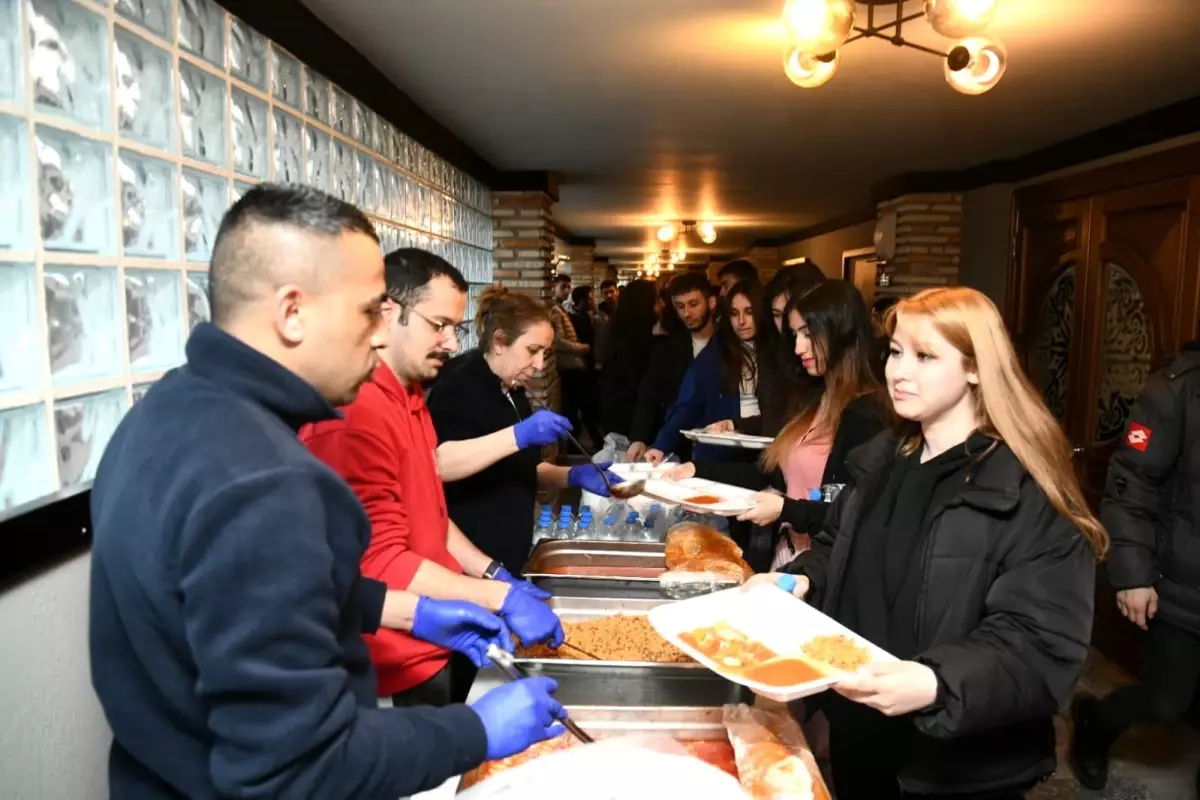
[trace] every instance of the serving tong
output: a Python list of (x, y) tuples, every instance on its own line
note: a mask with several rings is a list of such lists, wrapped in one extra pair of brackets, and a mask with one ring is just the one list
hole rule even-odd
[[(507, 678), (514, 681), (528, 677), (524, 670), (516, 664), (513, 655), (493, 643), (487, 648), (486, 655)], [(565, 711), (561, 721), (566, 729), (579, 740), (586, 744), (594, 743), (594, 739), (571, 720)]]

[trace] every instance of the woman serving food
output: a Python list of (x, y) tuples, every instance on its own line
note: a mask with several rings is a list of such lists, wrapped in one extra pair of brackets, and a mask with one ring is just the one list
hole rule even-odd
[[(571, 429), (569, 420), (546, 409), (534, 411), (525, 392), (525, 386), (544, 365), (545, 354), (553, 344), (553, 330), (547, 310), (533, 299), (493, 285), (479, 297), (476, 323), (480, 346), (449, 362), (427, 400), (439, 442), (436, 457), (451, 518), (475, 545), (504, 565), (510, 574), (519, 575), (531, 548), (536, 491), (575, 487), (606, 497), (608, 488), (597, 465), (587, 464), (569, 468), (542, 461), (541, 448), (559, 442)], [(606, 473), (611, 483), (621, 482), (619, 475)]]

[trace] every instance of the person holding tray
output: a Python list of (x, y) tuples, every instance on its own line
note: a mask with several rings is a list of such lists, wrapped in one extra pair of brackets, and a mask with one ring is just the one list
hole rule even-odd
[(843, 484), (849, 480), (846, 466), (849, 453), (885, 428), (889, 413), (871, 366), (871, 333), (869, 315), (858, 289), (846, 282), (832, 279), (790, 299), (784, 314), (803, 371), (786, 424), (758, 463), (725, 463), (707, 460), (684, 464), (666, 473), (670, 481), (696, 477), (762, 491), (754, 496), (755, 507), (737, 518), (761, 526), (774, 526), (780, 519), (790, 527), (777, 543), (774, 562), (770, 556), (771, 543), (746, 549), (755, 557), (750, 562), (760, 570), (786, 563), (807, 546), (807, 535), (820, 529), (830, 504), (810, 499), (812, 492), (825, 486)]
[[(553, 345), (554, 334), (546, 308), (532, 298), (495, 285), (485, 290), (478, 300), (476, 323), (480, 346), (447, 363), (427, 402), (439, 443), (435, 452), (450, 515), (470, 541), (497, 560), (510, 575), (520, 575), (532, 543), (533, 517), (537, 491), (576, 487), (601, 496), (610, 495), (600, 471), (609, 465), (584, 464), (569, 468), (542, 460), (541, 448), (555, 443), (570, 430), (569, 420), (546, 409), (533, 411), (524, 387), (544, 365), (545, 352)], [(623, 479), (612, 473), (606, 473), (612, 484)]]
[[(1055, 714), (1071, 694), (1088, 651), (1093, 616), (1095, 563), (1108, 550), (1108, 533), (1087, 507), (1063, 432), (1022, 370), (995, 305), (976, 290), (957, 287), (930, 289), (900, 302), (886, 321), (891, 344), (886, 380), (902, 428), (882, 433), (851, 456), (852, 483), (841, 494), (810, 550), (785, 567), (781, 580), (818, 609), (901, 660), (867, 665), (843, 678), (819, 702), (830, 724), (830, 751), (835, 790), (843, 800), (933, 796), (963, 798), (1017, 798), (1055, 770)], [(777, 579), (758, 575), (751, 583)]]
[[(681, 431), (700, 428), (722, 420), (738, 420), (729, 427), (754, 435), (762, 428), (757, 390), (758, 375), (756, 347), (757, 319), (763, 305), (763, 289), (756, 279), (737, 282), (721, 300), (721, 312), (713, 342), (702, 350), (687, 370), (676, 400), (667, 412), (665, 421), (650, 449), (643, 455), (646, 461), (656, 466), (663, 462), (667, 453), (678, 451), (685, 442)], [(708, 444), (696, 444), (694, 456), (698, 460), (743, 460), (744, 450)]]

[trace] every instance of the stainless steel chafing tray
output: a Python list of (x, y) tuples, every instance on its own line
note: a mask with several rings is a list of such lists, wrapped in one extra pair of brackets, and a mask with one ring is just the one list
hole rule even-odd
[[(524, 570), (524, 577), (555, 594), (596, 597), (615, 596), (629, 596), (650, 599), (661, 596), (658, 589), (658, 575), (665, 571), (665, 546), (660, 543), (573, 541), (542, 541), (534, 550)], [(563, 574), (572, 567), (582, 567), (595, 574)]]
[(723, 721), (723, 708), (719, 706), (639, 707), (576, 705), (567, 704), (567, 711), (571, 718), (597, 740), (621, 736), (659, 734), (681, 741), (728, 741), (728, 733)]
[[(717, 706), (733, 702), (744, 702), (752, 696), (749, 690), (720, 676), (697, 663), (669, 663), (550, 658), (517, 657), (516, 663), (532, 674), (541, 674), (555, 679), (560, 686), (556, 697), (565, 705), (586, 705), (672, 707)], [(547, 602), (564, 622), (575, 622), (622, 614), (643, 615), (653, 608), (672, 601), (659, 598), (655, 599), (599, 597), (557, 597)]]

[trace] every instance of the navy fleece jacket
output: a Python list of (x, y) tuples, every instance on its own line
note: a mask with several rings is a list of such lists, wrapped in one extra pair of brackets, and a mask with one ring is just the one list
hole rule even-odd
[(110, 795), (121, 800), (152, 798), (392, 799), (431, 788), (485, 760), (487, 738), (477, 714), (463, 705), (437, 709), (377, 709), (376, 681), (361, 634), (379, 625), (385, 586), (362, 578), (358, 566), (371, 530), (355, 494), (338, 476), (310, 455), (295, 435), (301, 424), (333, 418), (337, 413), (309, 383), (212, 325), (201, 324), (188, 340), (186, 365), (165, 375), (125, 417), (104, 454), (91, 495), (94, 530), (90, 616), (90, 650), (93, 683), (114, 734), (110, 763)]

